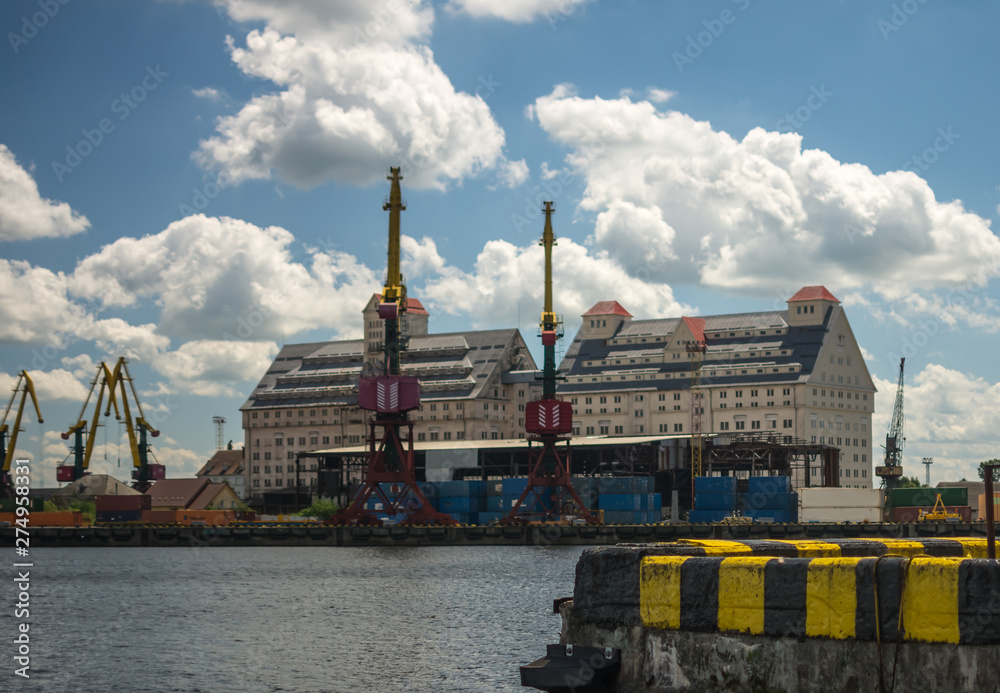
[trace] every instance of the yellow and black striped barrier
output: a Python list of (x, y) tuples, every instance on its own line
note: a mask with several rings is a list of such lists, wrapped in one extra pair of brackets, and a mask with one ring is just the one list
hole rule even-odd
[(658, 545), (665, 547), (676, 547), (675, 552), (681, 555), (730, 556), (753, 555), (808, 558), (815, 557), (873, 557), (892, 554), (912, 557), (920, 555), (944, 557), (987, 558), (987, 540), (983, 538), (927, 538), (905, 539), (878, 538), (872, 539), (786, 540), (740, 540), (680, 539), (675, 543)]
[[(913, 556), (792, 558), (755, 555), (749, 551), (737, 556), (647, 556), (641, 559), (639, 582), (639, 613), (642, 624), (649, 628), (714, 632), (737, 632), (757, 635), (895, 641), (900, 637), (912, 641), (969, 644), (1000, 644), (1000, 565), (996, 561), (956, 557)], [(805, 551), (820, 549), (803, 545)]]

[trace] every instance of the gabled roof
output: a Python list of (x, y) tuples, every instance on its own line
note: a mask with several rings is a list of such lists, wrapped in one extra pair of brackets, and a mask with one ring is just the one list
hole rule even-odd
[[(406, 312), (412, 314), (429, 315), (429, 313), (418, 299), (408, 296), (406, 299)], [(382, 299), (382, 294), (374, 294), (380, 303)]]
[(243, 461), (243, 449), (238, 450), (217, 450), (213, 456), (196, 474), (197, 477), (231, 474), (236, 474)]
[(205, 486), (197, 496), (189, 504), (185, 509), (194, 510), (204, 510), (207, 506), (212, 504), (217, 498), (226, 488), (230, 488), (226, 482), (221, 483), (211, 483)]
[(801, 289), (792, 297), (787, 302), (791, 302), (815, 300), (826, 300), (841, 303), (832, 293), (827, 290), (825, 286), (817, 285), (819, 286), (808, 286)]
[(209, 479), (203, 477), (190, 479), (163, 479), (154, 483), (146, 493), (151, 496), (151, 504), (152, 508), (161, 507), (187, 508), (203, 489), (210, 484)]
[(697, 344), (705, 344), (705, 336), (704, 332), (706, 321), (704, 318), (683, 317), (682, 319), (692, 334)]
[(626, 317), (633, 317), (618, 301), (611, 301), (601, 301), (596, 304), (583, 315), (583, 317), (601, 315), (618, 315)]
[(88, 474), (51, 494), (56, 497), (83, 497), (87, 498), (100, 495), (139, 495), (139, 492), (111, 476), (103, 474)]

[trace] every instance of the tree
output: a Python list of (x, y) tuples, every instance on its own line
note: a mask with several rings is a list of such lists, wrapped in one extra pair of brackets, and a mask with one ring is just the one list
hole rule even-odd
[(900, 479), (896, 487), (899, 488), (921, 488), (926, 486), (915, 477), (907, 477), (903, 476)]
[[(984, 481), (986, 480), (986, 469), (985, 469), (987, 465), (1000, 465), (1000, 459), (994, 458), (986, 461), (980, 462), (978, 472), (980, 479)], [(996, 481), (998, 480), (998, 476), (995, 469), (994, 474), (993, 480)]]

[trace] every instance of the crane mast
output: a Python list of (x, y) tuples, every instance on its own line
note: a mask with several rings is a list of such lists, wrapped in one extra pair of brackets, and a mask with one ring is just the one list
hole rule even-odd
[[(94, 447), (101, 414), (103, 399), (106, 391), (109, 399), (108, 411), (113, 404), (115, 411), (115, 418), (120, 420), (120, 414), (115, 394), (115, 382), (114, 377), (106, 363), (102, 361), (99, 366), (78, 418), (78, 422), (60, 435), (65, 441), (74, 436), (73, 456), (74, 465), (60, 465), (57, 469), (57, 481), (61, 482), (78, 480), (88, 473), (89, 463)], [(86, 409), (96, 388), (97, 394), (93, 417), (88, 430), (88, 423), (86, 419)]]
[[(11, 464), (13, 460), (25, 405), (29, 395), (35, 409), (38, 423), (43, 423), (38, 402), (32, 380), (25, 370), (21, 370), (10, 400), (0, 421), (0, 455), (2, 455), (3, 465), (0, 475), (0, 497), (10, 497), (14, 495), (14, 489), (10, 474)], [(9, 430), (6, 420), (13, 404), (20, 391), (21, 397), (16, 413), (13, 428)]]
[(903, 473), (902, 460), (902, 449), (905, 441), (904, 432), (904, 414), (903, 403), (905, 358), (901, 358), (897, 389), (891, 421), (886, 435), (884, 465), (876, 468), (876, 475), (882, 478), (884, 487), (888, 491), (895, 487)]
[(593, 524), (597, 520), (572, 486), (569, 440), (568, 435), (572, 430), (572, 404), (556, 399), (556, 381), (555, 346), (562, 333), (562, 321), (553, 311), (552, 252), (555, 241), (551, 220), (554, 209), (552, 201), (544, 201), (545, 221), (541, 241), (545, 253), (544, 298), (540, 322), (540, 329), (543, 348), (542, 398), (526, 404), (525, 425), (531, 447), (529, 454), (529, 467), (526, 487), (502, 523), (516, 523), (558, 520), (565, 516), (575, 516)]
[(358, 407), (376, 413), (369, 423), (369, 455), (363, 482), (347, 508), (330, 516), (327, 522), (333, 524), (382, 524), (382, 519), (365, 505), (372, 496), (381, 501), (384, 514), (411, 524), (456, 524), (450, 516), (436, 511), (429, 503), (416, 482), (413, 443), (413, 422), (409, 420), (407, 411), (420, 407), (420, 387), (418, 378), (401, 376), (400, 353), (407, 346), (399, 325), (406, 310), (406, 288), (400, 269), (400, 212), (405, 210), (400, 189), (400, 167), (391, 167), (387, 180), (391, 181), (390, 195), (382, 210), (389, 212), (389, 231), (386, 278), (378, 308), (378, 317), (385, 322), (385, 367), (382, 376), (361, 378), (358, 387)]

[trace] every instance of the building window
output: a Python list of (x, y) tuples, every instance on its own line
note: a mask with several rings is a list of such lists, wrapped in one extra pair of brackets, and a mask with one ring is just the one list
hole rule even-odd
[(739, 420), (741, 421), (735, 421), (735, 429), (738, 430), (744, 430), (745, 428), (745, 421)]
[(264, 459), (266, 460), (270, 460), (271, 458), (271, 453), (269, 452), (265, 452), (264, 455)]
[(724, 421), (719, 423), (719, 429), (725, 431), (729, 430), (729, 422)]
[(681, 423), (675, 423), (674, 426), (674, 432), (683, 432), (683, 424)]
[(788, 429), (793, 427), (793, 420), (791, 419), (784, 419), (783, 422), (783, 428), (784, 428)]
[(760, 421), (758, 420), (754, 420), (752, 421), (751, 422), (751, 428), (754, 429), (760, 429)]

